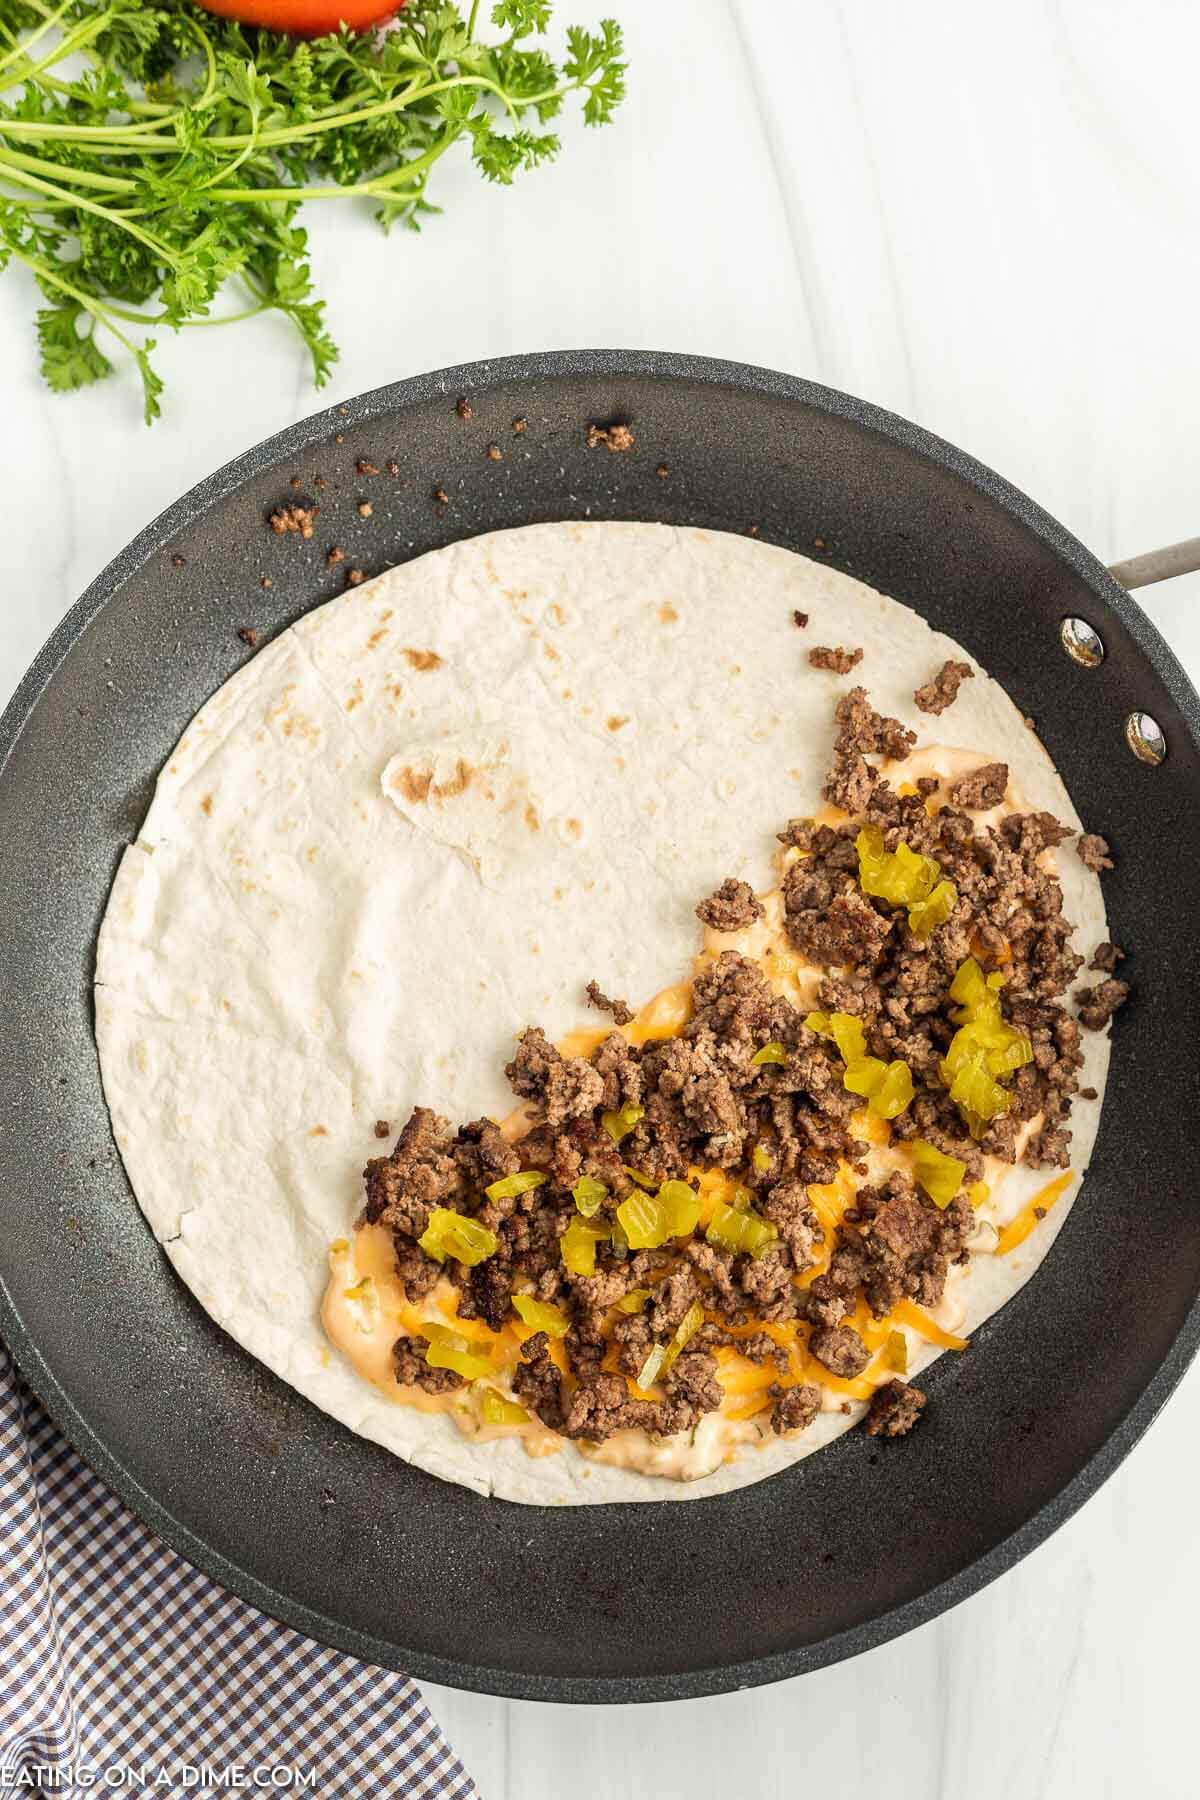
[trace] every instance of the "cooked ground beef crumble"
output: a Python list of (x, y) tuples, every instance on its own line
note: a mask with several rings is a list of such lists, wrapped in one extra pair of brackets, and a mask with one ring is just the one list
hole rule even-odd
[(812, 667), (840, 675), (848, 674), (862, 659), (864, 653), (861, 648), (848, 649), (843, 647), (816, 646), (808, 653), (808, 661)]
[[(368, 1162), (362, 1220), (391, 1232), (399, 1281), (414, 1302), (447, 1278), (457, 1290), (458, 1315), (499, 1331), (511, 1320), (514, 1295), (557, 1306), (565, 1333), (555, 1345), (541, 1329), (526, 1338), (512, 1384), (519, 1403), (554, 1433), (596, 1443), (627, 1427), (666, 1437), (692, 1430), (723, 1403), (718, 1354), (730, 1349), (776, 1376), (764, 1392), (764, 1421), (776, 1434), (805, 1430), (822, 1406), (821, 1387), (795, 1378), (780, 1330), (804, 1333), (808, 1355), (834, 1378), (852, 1383), (871, 1362), (863, 1318), (886, 1319), (901, 1302), (936, 1308), (953, 1265), (967, 1263), (976, 1216), (964, 1191), (939, 1206), (904, 1168), (870, 1183), (861, 1099), (844, 1087), (845, 1062), (819, 1020), (776, 993), (757, 964), (729, 949), (703, 963), (690, 983), (691, 1013), (677, 1035), (635, 1044), (614, 1028), (590, 1056), (564, 1056), (535, 1025), (523, 1032), (505, 1074), (530, 1123), (515, 1144), (487, 1117), (460, 1126), (417, 1106), (390, 1153)], [(838, 824), (795, 819), (779, 836), (791, 852), (781, 884), (787, 939), (822, 971), (816, 1005), (860, 1021), (868, 1057), (908, 1065), (914, 1096), (890, 1125), (895, 1141), (920, 1140), (965, 1165), (964, 1185), (980, 1178), (985, 1153), (1013, 1163), (1024, 1128), (1034, 1125), (1022, 1152), (1029, 1165), (1066, 1167), (1082, 1056), (1080, 1025), (1101, 1030), (1129, 991), (1112, 973), (1122, 952), (1105, 943), (1091, 960), (1104, 979), (1077, 992), (1078, 1019), (1064, 1002), (1084, 960), (1071, 949), (1059, 882), (1040, 859), (1072, 834), (1048, 813), (1011, 814), (987, 826), (970, 817), (1003, 799), (1009, 770), (993, 762), (960, 779), (931, 811), (939, 780), (925, 776), (901, 794), (871, 757), (903, 762), (916, 738), (900, 721), (877, 715), (861, 687), (837, 702), (834, 755), (825, 795), (851, 817)], [(950, 984), (968, 956), (985, 975), (1002, 972), (1003, 1018), (1028, 1038), (1033, 1058), (1010, 1075), (1008, 1108), (970, 1131), (938, 1072), (957, 1027)], [(618, 1207), (642, 1189), (695, 1180), (696, 1170), (724, 1171), (767, 1241), (748, 1253), (696, 1233), (635, 1251), (617, 1218)], [(862, 891), (856, 838), (864, 825), (876, 828), (887, 852), (901, 844), (934, 860), (957, 891), (948, 917), (920, 939), (904, 912)], [(496, 1249), (472, 1266), (432, 1257), (420, 1244), (436, 1208), (464, 1214), (494, 1236)], [(909, 1432), (926, 1403), (920, 1390), (896, 1379), (873, 1390), (866, 1430), (889, 1438)], [(749, 885), (730, 877), (695, 910), (717, 931), (741, 930), (764, 915)], [(456, 1390), (463, 1377), (426, 1363), (424, 1340), (403, 1336), (392, 1350), (397, 1380), (435, 1394)], [(575, 1273), (564, 1263), (562, 1237), (584, 1214), (574, 1195), (582, 1182), (594, 1203), (595, 1272)], [(809, 1189), (835, 1183), (845, 1170), (860, 1178), (829, 1247)], [(587, 998), (622, 1026), (634, 1015), (591, 981)], [(675, 1349), (649, 1394), (635, 1384), (649, 1358)], [(1111, 867), (1102, 838), (1077, 846), (1088, 868)], [(504, 1179), (529, 1170), (540, 1179), (513, 1192)]]
[(920, 711), (933, 715), (940, 715), (954, 702), (963, 681), (973, 678), (974, 672), (967, 663), (949, 658), (929, 682), (915, 690), (913, 697), (915, 704)]

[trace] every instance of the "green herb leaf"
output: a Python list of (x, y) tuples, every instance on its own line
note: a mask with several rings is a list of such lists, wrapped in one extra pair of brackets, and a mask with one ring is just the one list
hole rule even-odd
[(576, 94), (587, 124), (604, 123), (624, 95), (621, 29), (608, 19), (594, 32), (568, 27), (568, 55), (559, 67), (540, 42), (551, 23), (551, 0), (496, 0), (490, 19), (500, 37), (491, 43), (477, 34), (478, 3), (468, 10), (436, 0), (410, 0), (386, 29), (300, 40), (217, 17), (184, 0), (71, 0), (59, 14), (52, 0), (0, 0), (0, 269), (19, 263), (32, 273), (49, 304), (36, 315), (44, 378), (57, 391), (73, 390), (111, 374), (110, 343), (134, 361), (142, 378), (146, 421), (159, 416), (162, 385), (150, 362), (156, 331), (223, 324), (268, 310), (286, 317), (309, 351), (316, 386), (326, 381), (337, 354), (312, 285), (307, 239), (295, 216), (306, 198), (365, 200), (385, 231), (398, 222), (413, 231), (439, 210), (426, 194), (435, 165), (461, 141), (483, 178), (504, 185), (558, 154), (561, 140), (544, 128)]

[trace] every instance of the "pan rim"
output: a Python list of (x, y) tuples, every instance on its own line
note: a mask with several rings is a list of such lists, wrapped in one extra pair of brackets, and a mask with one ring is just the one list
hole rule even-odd
[[(1077, 538), (1020, 490), (957, 447), (901, 417), (835, 389), (755, 365), (669, 352), (567, 349), (457, 365), (389, 383), (296, 422), (221, 466), (151, 520), (89, 585), (52, 632), (0, 715), (0, 781), (28, 719), (66, 654), (134, 573), (176, 536), (246, 481), (322, 442), (338, 428), (366, 425), (431, 399), (485, 393), (492, 385), (583, 377), (603, 381), (643, 378), (780, 399), (845, 420), (913, 452), (1011, 512), (1113, 610), (1166, 688), (1190, 736), (1200, 745), (1200, 699), (1175, 655), (1139, 606)], [(0, 1328), (24, 1379), (74, 1445), (125, 1503), (170, 1545), (227, 1590), (298, 1631), (379, 1666), (405, 1669), (420, 1679), (510, 1698), (579, 1703), (621, 1703), (693, 1698), (777, 1681), (841, 1661), (930, 1621), (1006, 1572), (1065, 1523), (1117, 1468), (1165, 1404), (1200, 1345), (1200, 1295), (1192, 1305), (1156, 1372), (1103, 1445), (1056, 1495), (1014, 1532), (936, 1587), (816, 1644), (798, 1646), (740, 1663), (630, 1676), (543, 1676), (460, 1662), (424, 1652), (397, 1654), (397, 1646), (340, 1622), (271, 1587), (200, 1539), (125, 1468), (84, 1416), (37, 1349), (0, 1274)]]

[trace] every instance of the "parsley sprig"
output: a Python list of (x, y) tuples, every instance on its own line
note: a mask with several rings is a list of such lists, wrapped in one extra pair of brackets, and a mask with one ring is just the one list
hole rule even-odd
[[(272, 309), (289, 319), (308, 347), (316, 386), (326, 381), (337, 354), (312, 286), (306, 231), (295, 220), (302, 202), (338, 198), (371, 201), (381, 225), (419, 229), (423, 216), (440, 210), (426, 196), (437, 161), (461, 142), (485, 178), (505, 184), (558, 153), (559, 137), (548, 129), (569, 95), (579, 96), (587, 125), (604, 124), (624, 95), (621, 29), (605, 19), (596, 32), (568, 27), (566, 55), (557, 65), (540, 42), (550, 25), (550, 0), (497, 0), (490, 13), (496, 41), (481, 41), (477, 0), (466, 13), (440, 0), (410, 0), (388, 29), (300, 41), (216, 17), (182, 0), (0, 0), (0, 268), (19, 263), (32, 272), (48, 304), (36, 314), (42, 371), (52, 389), (72, 390), (110, 375), (114, 344), (134, 359), (142, 377), (146, 423), (159, 416), (162, 385), (151, 364), (156, 332), (231, 323)], [(212, 316), (213, 301), (230, 281), (241, 291), (235, 311)]]

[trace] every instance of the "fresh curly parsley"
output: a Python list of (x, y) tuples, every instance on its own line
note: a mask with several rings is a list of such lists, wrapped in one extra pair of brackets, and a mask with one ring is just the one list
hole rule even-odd
[[(590, 126), (606, 123), (624, 94), (621, 29), (606, 19), (595, 33), (570, 26), (565, 57), (558, 66), (539, 43), (551, 21), (549, 0), (498, 0), (490, 14), (498, 39), (485, 44), (477, 34), (478, 0), (469, 8), (414, 0), (383, 30), (300, 41), (209, 15), (187, 0), (0, 0), (0, 269), (17, 262), (32, 272), (48, 304), (36, 316), (42, 371), (51, 388), (70, 391), (108, 376), (114, 342), (135, 360), (142, 378), (147, 424), (159, 415), (162, 385), (150, 362), (158, 330), (224, 324), (272, 309), (288, 317), (310, 351), (316, 386), (326, 381), (337, 353), (312, 288), (306, 232), (294, 222), (302, 201), (349, 197), (371, 200), (380, 223), (419, 229), (422, 216), (440, 210), (425, 197), (433, 167), (460, 140), (485, 178), (504, 184), (557, 153), (560, 139), (546, 128), (574, 93)], [(210, 317), (213, 300), (233, 280), (245, 299), (234, 312)]]

